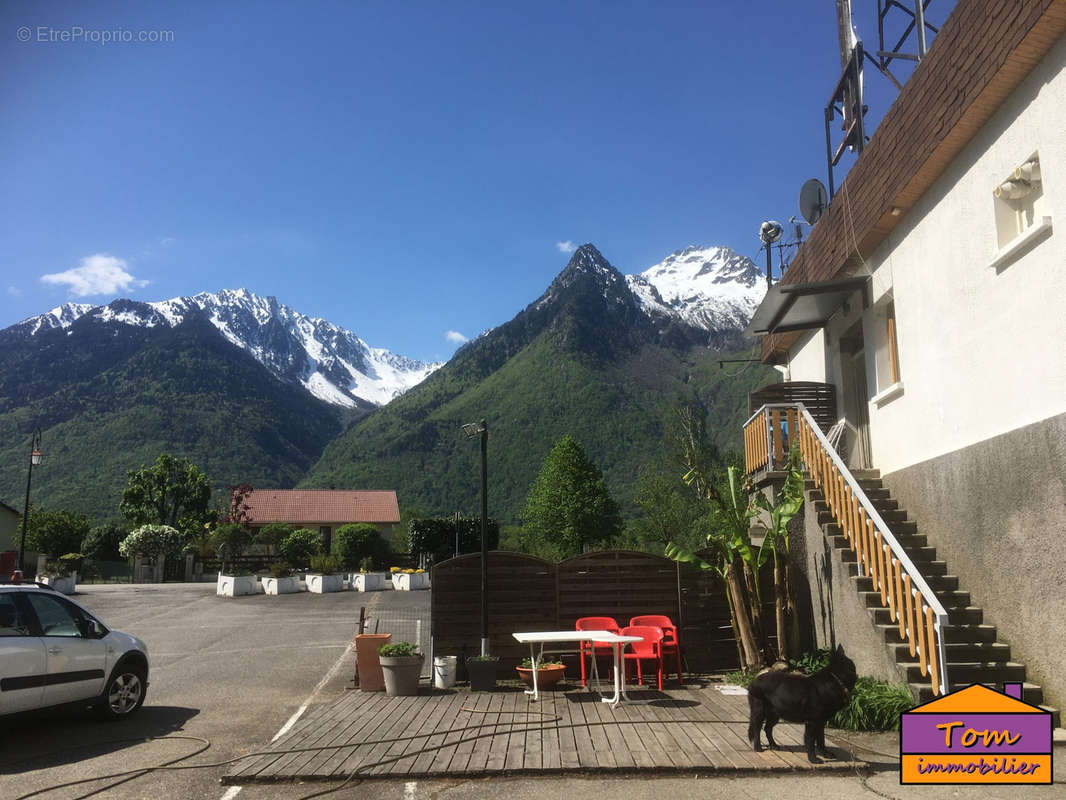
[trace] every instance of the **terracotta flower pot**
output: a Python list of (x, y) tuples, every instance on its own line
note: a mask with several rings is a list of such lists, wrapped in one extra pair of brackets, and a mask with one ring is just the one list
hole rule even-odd
[[(565, 674), (565, 666), (560, 664), (542, 666), (537, 672), (537, 684), (538, 690), (545, 690), (554, 688), (563, 678)], [(533, 672), (531, 668), (520, 667), (516, 667), (519, 676), (531, 689), (533, 686)]]

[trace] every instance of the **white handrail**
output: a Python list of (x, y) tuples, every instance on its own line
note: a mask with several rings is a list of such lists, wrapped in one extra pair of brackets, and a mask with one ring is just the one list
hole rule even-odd
[(912, 583), (936, 617), (934, 628), (937, 632), (937, 656), (940, 663), (939, 678), (941, 695), (947, 693), (946, 653), (943, 630), (948, 621), (947, 611), (891, 531), (833, 447), (829, 443), (819, 426), (802, 403), (787, 404), (764, 404), (745, 422), (745, 426), (769, 408), (794, 408), (802, 415), (850, 489), (853, 497), (857, 499), (877, 530), (881, 533), (882, 541), (888, 545), (903, 569), (910, 575)]

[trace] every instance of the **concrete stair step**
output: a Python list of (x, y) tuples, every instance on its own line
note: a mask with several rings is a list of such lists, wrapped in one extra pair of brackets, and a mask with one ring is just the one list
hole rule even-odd
[[(952, 663), (949, 659), (948, 666), (948, 676), (952, 685), (965, 685), (974, 683), (993, 684), (1000, 686), (1005, 682), (1024, 682), (1026, 675), (1025, 665), (1011, 662), (970, 662)], [(919, 663), (909, 662), (900, 665), (904, 671), (908, 682), (917, 683), (922, 679)]]
[[(983, 620), (983, 610), (979, 607), (970, 607), (961, 608), (947, 608), (948, 622), (953, 625), (979, 625)], [(891, 615), (888, 608), (873, 608), (868, 610), (873, 615), (875, 624), (892, 624)]]
[[(954, 591), (950, 592), (938, 592), (937, 596), (940, 601), (949, 612), (955, 609), (964, 609), (971, 608), (969, 592)], [(858, 592), (860, 600), (867, 608), (874, 608), (883, 606), (880, 591), (872, 589)], [(886, 592), (886, 600), (888, 596)]]
[[(958, 577), (945, 575), (923, 575), (924, 578), (929, 586), (937, 593), (944, 591), (948, 592), (957, 590), (958, 586)], [(857, 592), (873, 591), (873, 582), (871, 577), (854, 575), (850, 577)]]
[(996, 641), (997, 635), (995, 626), (982, 623), (976, 624), (950, 624), (945, 627), (944, 634), (945, 643), (975, 643), (990, 644)]
[[(1010, 658), (1010, 648), (1008, 644), (994, 642), (949, 642), (945, 644), (945, 649), (949, 663), (954, 662), (1008, 662)], [(897, 663), (901, 664), (909, 662), (913, 659), (907, 643), (890, 644), (890, 648)]]
[[(908, 684), (913, 694), (917, 694), (920, 704), (936, 699), (927, 678), (923, 678), (921, 682), (912, 682)], [(1022, 700), (1033, 705), (1040, 706), (1043, 702), (1042, 688), (1035, 684), (1024, 682), (1022, 686)], [(955, 682), (952, 677), (950, 687), (952, 691), (964, 688), (969, 684)], [(1000, 692), (1003, 688), (1002, 683), (984, 683), (990, 688)]]
[[(930, 576), (947, 576), (947, 563), (941, 560), (937, 560), (925, 562), (921, 562), (917, 559), (912, 559), (919, 568), (923, 576), (928, 580)], [(854, 577), (858, 575), (856, 559), (853, 551), (841, 551), (841, 560), (848, 564), (849, 576)]]

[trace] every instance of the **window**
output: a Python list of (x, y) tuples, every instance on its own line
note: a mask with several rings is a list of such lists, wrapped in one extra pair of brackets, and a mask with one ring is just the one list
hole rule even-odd
[(36, 614), (44, 636), (70, 637), (80, 637), (81, 633), (78, 623), (79, 615), (75, 615), (73, 609), (58, 599), (50, 596), (30, 593), (27, 597)]
[(25, 620), (20, 612), (12, 593), (1, 593), (0, 598), (0, 637), (7, 636), (29, 636), (30, 632)]
[(1047, 216), (1039, 154), (1035, 152), (994, 187), (993, 197), (998, 251), (991, 265), (997, 267), (1019, 254), (1037, 239), (1051, 230), (1051, 218)]
[(887, 296), (874, 307), (874, 321), (876, 337), (875, 370), (877, 393), (871, 400), (879, 406), (900, 395), (903, 390), (897, 333), (896, 313), (893, 297)]

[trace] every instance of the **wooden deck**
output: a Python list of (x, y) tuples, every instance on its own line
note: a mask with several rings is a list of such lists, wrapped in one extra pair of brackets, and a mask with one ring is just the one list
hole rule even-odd
[(440, 691), (423, 688), (419, 696), (402, 698), (351, 690), (331, 704), (320, 706), (300, 719), (284, 737), (261, 749), (272, 753), (239, 761), (221, 781), (227, 785), (300, 780), (331, 780), (355, 775), (361, 778), (417, 778), (577, 772), (768, 772), (846, 770), (863, 765), (835, 747), (841, 759), (811, 766), (802, 747), (802, 726), (782, 723), (774, 731), (781, 750), (753, 753), (746, 738), (747, 698), (724, 695), (710, 685), (658, 691), (630, 691), (630, 701), (611, 708), (595, 695), (570, 684), (567, 691), (545, 692), (536, 704), (515, 684), (490, 693), (471, 693), (464, 689)]

